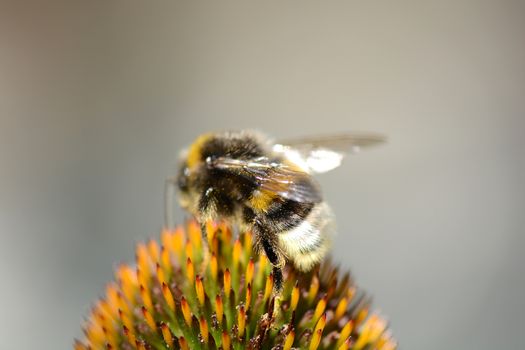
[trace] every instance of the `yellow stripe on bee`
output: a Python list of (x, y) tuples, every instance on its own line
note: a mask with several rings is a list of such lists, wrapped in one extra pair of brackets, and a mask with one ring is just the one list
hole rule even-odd
[(188, 151), (187, 160), (187, 165), (189, 169), (191, 169), (196, 166), (200, 162), (202, 153), (202, 147), (207, 141), (211, 139), (212, 135), (213, 134), (207, 133), (209, 134), (204, 134), (198, 137), (195, 142), (191, 145)]
[(269, 208), (274, 199), (278, 197), (277, 193), (264, 190), (257, 190), (252, 193), (252, 195), (250, 199), (250, 203), (252, 207), (255, 211), (262, 212), (266, 212)]

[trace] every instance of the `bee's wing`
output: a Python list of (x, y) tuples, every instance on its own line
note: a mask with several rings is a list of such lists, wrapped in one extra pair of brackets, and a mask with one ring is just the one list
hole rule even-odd
[(299, 169), (295, 169), (285, 164), (272, 161), (266, 157), (262, 157), (246, 160), (241, 160), (224, 157), (220, 157), (215, 159), (207, 161), (209, 166), (213, 168), (228, 171), (240, 176), (256, 185), (262, 190), (277, 194), (278, 196), (300, 202), (312, 202), (316, 203), (322, 200), (320, 191), (317, 184), (309, 174)]
[(307, 172), (322, 173), (332, 170), (340, 165), (345, 155), (359, 152), (362, 148), (366, 148), (377, 145), (386, 141), (385, 135), (370, 133), (349, 133), (342, 134), (308, 137), (298, 139), (284, 140), (277, 142), (273, 147), (274, 152), (283, 154), (286, 158), (300, 166)]

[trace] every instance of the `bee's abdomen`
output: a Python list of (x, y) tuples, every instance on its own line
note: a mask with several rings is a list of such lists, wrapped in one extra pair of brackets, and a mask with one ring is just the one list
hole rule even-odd
[(309, 212), (305, 219), (299, 222), (291, 229), (281, 231), (278, 235), (281, 246), (287, 255), (294, 263), (297, 268), (304, 271), (308, 271), (316, 264), (321, 261), (328, 249), (330, 244), (330, 239), (335, 228), (332, 214), (330, 209), (326, 203), (322, 202), (314, 206)]
[(270, 205), (265, 216), (265, 220), (267, 221), (268, 225), (272, 227), (273, 232), (280, 232), (287, 231), (299, 226), (303, 222), (304, 222), (316, 204), (312, 203), (305, 203), (294, 201), (289, 199), (275, 198)]

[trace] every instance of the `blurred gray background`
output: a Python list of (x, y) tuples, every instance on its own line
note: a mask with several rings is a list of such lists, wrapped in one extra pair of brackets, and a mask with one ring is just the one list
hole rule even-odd
[(387, 133), (391, 141), (385, 146), (350, 158), (340, 169), (319, 178), (338, 218), (339, 231), (333, 255), (353, 272), (359, 284), (373, 295), (376, 305), (388, 318), (402, 349), (516, 349), (525, 347), (524, 202), (525, 153), (525, 3), (521, 1), (411, 1), (279, 2), (72, 1), (66, 2), (3, 2), (0, 6), (0, 303), (0, 349), (69, 349), (93, 300), (100, 296), (117, 262), (132, 261), (135, 242), (158, 235), (162, 225), (164, 178), (173, 174), (179, 150), (205, 130), (255, 128), (277, 138), (352, 130), (367, 130)]

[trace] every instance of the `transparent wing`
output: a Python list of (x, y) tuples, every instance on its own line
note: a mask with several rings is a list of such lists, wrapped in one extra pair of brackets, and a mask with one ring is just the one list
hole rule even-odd
[(308, 172), (321, 173), (329, 171), (337, 167), (341, 164), (342, 160), (347, 154), (358, 153), (361, 149), (371, 147), (382, 143), (386, 141), (385, 135), (370, 133), (348, 133), (346, 134), (340, 134), (311, 137), (306, 137), (297, 139), (283, 140), (276, 143), (273, 147), (274, 152), (282, 154), (288, 159)]
[(310, 175), (300, 169), (295, 169), (285, 164), (279, 162), (273, 161), (266, 157), (261, 157), (248, 160), (243, 160), (221, 157), (207, 160), (208, 166), (213, 168), (231, 172), (242, 177), (258, 186), (260, 190), (266, 191), (277, 194), (278, 196), (300, 202), (319, 202), (322, 200), (320, 191), (318, 185)]

